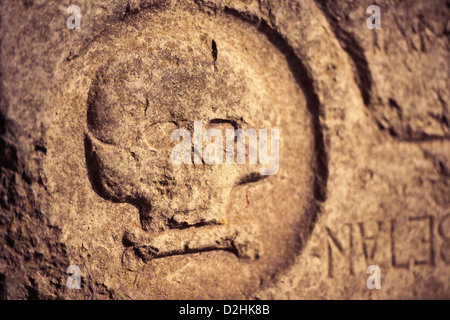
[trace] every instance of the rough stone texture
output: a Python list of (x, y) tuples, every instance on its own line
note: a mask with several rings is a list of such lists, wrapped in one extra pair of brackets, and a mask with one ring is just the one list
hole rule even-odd
[[(166, 298), (311, 299), (450, 298), (450, 234), (449, 67), (450, 3), (446, 1), (377, 1), (381, 9), (381, 30), (368, 30), (366, 9), (372, 1), (291, 0), (103, 1), (78, 0), (82, 15), (80, 31), (66, 28), (68, 2), (35, 0), (11, 1), (0, 2), (0, 176), (0, 299), (157, 299)], [(280, 129), (280, 165), (277, 175), (260, 175), (264, 165), (174, 164), (169, 156), (175, 144), (170, 137), (175, 129), (186, 129), (193, 137), (195, 121), (201, 121), (203, 129)], [(366, 285), (368, 265), (378, 265), (381, 270), (381, 290), (369, 290)], [(66, 288), (68, 265), (80, 266), (82, 281), (80, 291)]]

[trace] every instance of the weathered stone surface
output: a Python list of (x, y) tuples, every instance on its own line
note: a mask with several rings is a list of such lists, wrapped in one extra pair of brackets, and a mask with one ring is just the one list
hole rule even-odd
[[(2, 1), (0, 21), (0, 163), (1, 171), (0, 200), (0, 299), (187, 299), (209, 298), (268, 299), (341, 298), (364, 299), (393, 298), (450, 298), (449, 108), (449, 32), (450, 10), (448, 1), (429, 1), (420, 3), (380, 1), (382, 29), (370, 31), (366, 26), (368, 1), (337, 2), (321, 0), (267, 1), (166, 1), (162, 0), (104, 1), (79, 0), (76, 4), (81, 8), (81, 29), (67, 29), (67, 3), (60, 1)], [(171, 159), (173, 130), (185, 129), (194, 140), (197, 121), (201, 121), (201, 133), (215, 128), (225, 136), (226, 130), (280, 129), (280, 160), (278, 173), (264, 176), (261, 170), (269, 165), (248, 163), (242, 164), (175, 164)], [(369, 290), (366, 285), (368, 265), (378, 265), (381, 270), (381, 290)], [(82, 282), (79, 291), (66, 288), (68, 265), (80, 266)], [(193, 147), (189, 158), (195, 159), (198, 151)]]

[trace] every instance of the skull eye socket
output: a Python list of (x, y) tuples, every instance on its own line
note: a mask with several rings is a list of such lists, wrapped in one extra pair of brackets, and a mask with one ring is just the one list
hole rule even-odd
[(212, 120), (205, 126), (205, 130), (212, 129), (214, 129), (219, 130), (224, 138), (225, 139), (227, 129), (228, 130), (235, 130), (237, 126), (236, 124), (232, 122), (227, 120), (225, 121)]
[(146, 141), (150, 147), (159, 150), (167, 149), (171, 149), (175, 144), (171, 138), (173, 131), (177, 129), (177, 125), (172, 122), (161, 122), (157, 123), (153, 123), (145, 128), (144, 133)]
[[(220, 131), (222, 135), (223, 147), (223, 152), (226, 153), (227, 151), (227, 130), (232, 130), (234, 134), (235, 129), (238, 128), (238, 124), (233, 120), (221, 119), (214, 119), (210, 121), (209, 121), (205, 127), (205, 131), (211, 129), (219, 130)], [(233, 145), (232, 150), (228, 150), (228, 152), (235, 152), (235, 148), (234, 143), (236, 139), (234, 137), (233, 141)], [(214, 142), (214, 137), (212, 137), (210, 142)]]

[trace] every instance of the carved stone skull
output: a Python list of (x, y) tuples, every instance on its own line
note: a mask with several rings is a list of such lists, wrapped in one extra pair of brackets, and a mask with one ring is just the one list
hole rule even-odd
[[(140, 210), (142, 228), (153, 235), (176, 229), (214, 225), (221, 229), (227, 218), (225, 210), (231, 190), (238, 185), (256, 181), (264, 177), (260, 175), (261, 164), (249, 164), (247, 147), (246, 164), (174, 164), (171, 159), (171, 152), (176, 143), (170, 138), (175, 129), (187, 129), (194, 138), (194, 121), (202, 121), (203, 133), (210, 128), (219, 129), (225, 138), (225, 129), (269, 129), (277, 126), (277, 116), (269, 106), (263, 90), (250, 70), (235, 69), (225, 56), (217, 66), (214, 57), (194, 54), (194, 50), (176, 50), (181, 46), (190, 47), (188, 43), (171, 43), (167, 44), (172, 50), (155, 49), (138, 56), (132, 56), (126, 61), (118, 61), (112, 58), (99, 70), (90, 90), (88, 102), (86, 142), (87, 161), (91, 180), (96, 190), (102, 197), (117, 202), (129, 202)], [(236, 247), (236, 235), (240, 233), (238, 227), (223, 235), (217, 236), (212, 244), (203, 245), (207, 249)], [(129, 236), (129, 241), (137, 242), (136, 237)], [(198, 150), (192, 148), (192, 159)], [(192, 250), (204, 249), (201, 245)], [(226, 150), (224, 138), (224, 159)], [(204, 147), (209, 141), (203, 140)], [(174, 248), (170, 253), (178, 253)]]

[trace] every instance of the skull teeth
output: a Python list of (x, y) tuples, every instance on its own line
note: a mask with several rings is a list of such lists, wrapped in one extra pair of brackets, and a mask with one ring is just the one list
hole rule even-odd
[(219, 225), (223, 224), (224, 219), (209, 219), (199, 218), (195, 216), (191, 215), (188, 216), (183, 214), (175, 214), (169, 221), (169, 227), (173, 229), (183, 229), (191, 227), (199, 227), (211, 225)]

